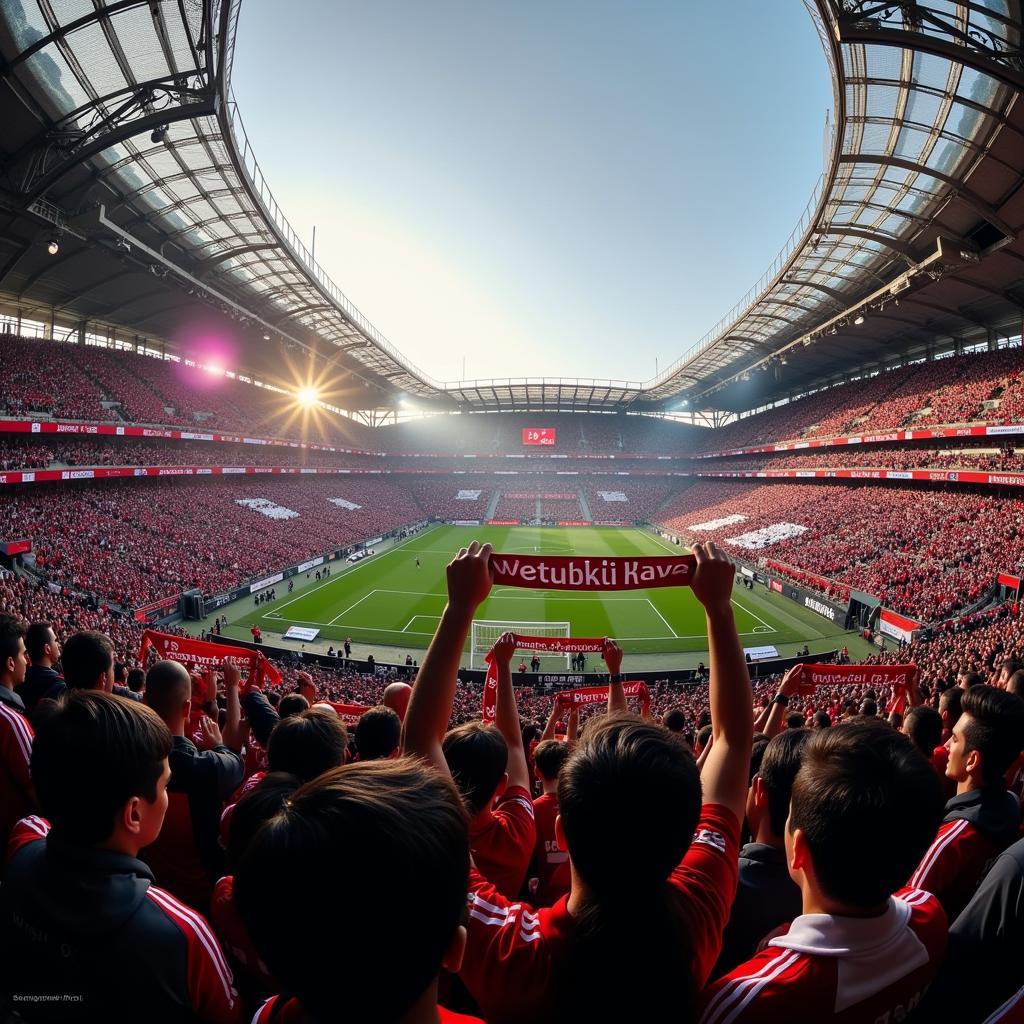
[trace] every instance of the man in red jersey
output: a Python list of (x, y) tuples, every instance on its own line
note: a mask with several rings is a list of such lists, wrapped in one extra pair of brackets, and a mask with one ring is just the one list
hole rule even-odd
[(12, 615), (0, 614), (0, 842), (5, 842), (12, 826), (22, 817), (30, 812), (33, 806), (33, 794), (29, 768), (34, 733), (26, 715), (25, 706), (15, 690), (24, 682), (28, 665), (25, 646), (26, 624)]
[[(739, 830), (747, 788), (752, 729), (751, 689), (730, 603), (735, 568), (711, 543), (697, 546), (692, 591), (706, 610), (711, 656), (710, 701), (714, 740), (700, 776), (691, 754), (661, 726), (627, 713), (621, 676), (610, 676), (609, 715), (588, 728), (560, 772), (558, 840), (570, 853), (572, 890), (553, 907), (536, 911), (507, 899), (476, 870), (471, 873), (467, 952), (460, 974), (490, 1024), (575, 1019), (662, 1019), (667, 1005), (683, 1018), (694, 990), (704, 984), (720, 950), (721, 935), (736, 888)], [(491, 590), (490, 546), (473, 543), (448, 565), (449, 600), (418, 677), (405, 723), (405, 749), (448, 771), (440, 741), (454, 701), (457, 667), (475, 612)], [(594, 972), (610, 962), (616, 967), (596, 985)]]
[(540, 742), (534, 752), (535, 775), (542, 785), (542, 795), (533, 801), (536, 826), (536, 840), (532, 870), (539, 882), (533, 898), (537, 906), (550, 906), (569, 891), (571, 883), (568, 852), (559, 846), (555, 831), (555, 824), (558, 814), (557, 792), (558, 774), (568, 755), (568, 743), (551, 739)]
[(963, 691), (962, 713), (947, 744), (950, 753), (945, 774), (957, 783), (957, 794), (947, 802), (941, 828), (907, 884), (932, 892), (939, 897), (951, 920), (966, 906), (995, 858), (1017, 838), (1020, 821), (1020, 803), (1005, 787), (1005, 774), (1024, 746), (1024, 700), (1006, 691), (980, 684)]
[[(356, 762), (328, 772), (297, 790), (283, 808), (255, 832), (237, 869), (233, 889), (234, 902), (256, 950), (285, 995), (272, 997), (259, 1010), (253, 1022), (291, 1024), (346, 1020), (382, 1024), (481, 1024), (437, 1005), (440, 969), (458, 970), (465, 944), (464, 913), (469, 860), (467, 817), (456, 787), (432, 767), (409, 758)], [(305, 877), (324, 883), (296, 889), (287, 883), (299, 865)]]
[(815, 731), (805, 747), (801, 767), (794, 782), (785, 839), (790, 875), (801, 889), (803, 913), (759, 953), (715, 983), (705, 992), (701, 1024), (728, 1024), (798, 1020), (867, 1024), (903, 1020), (916, 1006), (939, 969), (946, 946), (947, 919), (938, 900), (927, 891), (899, 888), (928, 842), (942, 811), (941, 791), (933, 770), (906, 737), (881, 724), (863, 723)]
[(498, 675), (495, 721), (493, 727), (477, 721), (466, 723), (444, 734), (442, 749), (452, 776), (462, 793), (471, 816), (470, 844), (475, 863), (480, 872), (509, 898), (515, 898), (523, 887), (535, 843), (536, 835), (529, 773), (510, 670), (510, 662), (515, 650), (515, 637), (506, 631), (494, 644), (491, 653)]

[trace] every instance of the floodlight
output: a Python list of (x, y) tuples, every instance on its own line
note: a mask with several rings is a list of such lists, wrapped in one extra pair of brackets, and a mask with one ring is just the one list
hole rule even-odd
[(151, 142), (157, 144), (164, 141), (168, 132), (169, 126), (167, 125), (159, 125), (151, 134)]
[(305, 407), (313, 407), (318, 401), (318, 391), (313, 387), (308, 386), (299, 389), (296, 394), (299, 404)]
[(59, 244), (56, 239), (52, 239), (48, 244), (47, 248), (49, 255), (56, 255), (59, 250)]
[(861, 325), (865, 322), (865, 318), (862, 314), (858, 314), (854, 321), (854, 325)]

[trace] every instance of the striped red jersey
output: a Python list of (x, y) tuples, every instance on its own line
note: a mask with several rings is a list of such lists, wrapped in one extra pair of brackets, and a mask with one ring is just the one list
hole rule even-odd
[(536, 841), (533, 860), (533, 870), (539, 880), (534, 902), (540, 906), (551, 906), (570, 890), (571, 878), (568, 852), (559, 848), (555, 834), (555, 821), (558, 815), (557, 795), (545, 794), (533, 801), (536, 827)]
[(936, 896), (920, 890), (906, 888), (890, 899), (886, 912), (875, 918), (853, 918), (811, 913), (796, 918), (786, 933), (770, 940), (765, 949), (718, 981), (704, 993), (700, 1024), (767, 1024), (784, 1020), (835, 1021), (845, 1024), (896, 1024), (906, 1018), (916, 1006), (941, 966), (947, 942), (947, 918)]
[(510, 787), (502, 796), (487, 820), (482, 824), (472, 824), (470, 830), (470, 849), (478, 870), (502, 894), (511, 900), (517, 897), (524, 883), (534, 849), (536, 835), (533, 802), (528, 791), (521, 787)]
[(31, 725), (25, 716), (14, 704), (0, 699), (0, 843), (5, 843), (14, 825), (32, 810), (31, 781), (29, 766), (34, 735)]
[[(551, 907), (535, 910), (519, 902), (510, 902), (478, 872), (471, 869), (467, 950), (459, 973), (489, 1024), (512, 1024), (542, 1016), (547, 1012), (551, 981), (572, 940), (574, 920), (567, 910), (568, 896)], [(736, 891), (738, 875), (739, 821), (731, 811), (720, 805), (704, 805), (691, 846), (668, 880), (676, 895), (676, 908), (688, 934), (693, 953), (691, 965), (696, 990), (704, 986), (721, 950), (721, 938)]]

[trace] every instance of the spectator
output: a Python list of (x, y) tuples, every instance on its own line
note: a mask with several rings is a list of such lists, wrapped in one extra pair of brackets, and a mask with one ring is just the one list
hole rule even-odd
[(25, 642), (30, 664), (18, 692), (24, 703), (27, 712), (30, 716), (41, 699), (58, 699), (66, 689), (63, 678), (54, 667), (60, 662), (61, 647), (49, 622), (33, 622), (26, 633)]
[(560, 847), (556, 835), (555, 822), (558, 815), (557, 789), (559, 773), (569, 753), (568, 743), (548, 738), (540, 742), (534, 751), (534, 772), (542, 788), (542, 795), (533, 801), (536, 839), (530, 875), (537, 877), (537, 887), (533, 895), (536, 906), (552, 906), (570, 890), (571, 881), (567, 851)]
[(912, 887), (924, 887), (938, 896), (951, 919), (966, 906), (994, 858), (1017, 837), (1020, 820), (1020, 803), (1005, 787), (1005, 774), (1024, 748), (1024, 702), (1016, 696), (981, 683), (963, 692), (961, 715), (948, 742), (949, 758), (945, 774), (957, 783), (957, 794), (946, 803), (943, 824), (910, 880)]
[(304, 782), (309, 782), (326, 772), (345, 763), (348, 738), (346, 727), (337, 716), (317, 708), (311, 708), (296, 715), (282, 718), (270, 734), (267, 750), (270, 771), (290, 773)]
[(3, 1008), (27, 1022), (59, 1020), (196, 1020), (219, 1024), (239, 1021), (241, 1006), (219, 945), (204, 918), (157, 886), (138, 852), (158, 837), (167, 809), (171, 734), (157, 715), (143, 705), (95, 690), (76, 689), (42, 725), (32, 754), (32, 772), (43, 816), (21, 820), (12, 835), (4, 884), (0, 892), (0, 951), (5, 967), (0, 985)]
[(909, 709), (904, 719), (901, 730), (907, 736), (922, 755), (931, 762), (942, 735), (942, 717), (936, 709), (927, 705), (919, 705)]
[(361, 761), (395, 758), (400, 755), (401, 722), (396, 712), (387, 706), (379, 705), (368, 710), (361, 715), (356, 726), (355, 735), (356, 748)]
[(385, 688), (382, 699), (382, 703), (396, 712), (400, 720), (404, 720), (412, 689), (409, 684), (401, 682), (392, 682)]
[[(239, 912), (258, 954), (289, 995), (277, 997), (260, 1009), (256, 1021), (304, 1019), (335, 1020), (341, 1015), (354, 1021), (440, 1020), (444, 1024), (472, 1023), (437, 1006), (437, 977), (442, 968), (458, 971), (465, 942), (463, 922), (469, 861), (467, 823), (459, 795), (450, 782), (426, 765), (404, 759), (353, 764), (331, 771), (297, 791), (286, 806), (254, 835), (233, 883)], [(309, 879), (347, 879), (353, 882), (295, 889), (288, 885), (267, 885), (267, 879), (287, 879), (298, 865)], [(402, 884), (375, 886), (362, 884), (368, 878), (391, 879)], [(395, 959), (396, 922), (400, 922), (402, 956)], [(338, 985), (339, 964), (354, 984)]]
[(110, 693), (114, 685), (114, 647), (107, 636), (95, 630), (76, 632), (64, 644), (62, 659), (66, 689), (95, 689)]
[(740, 849), (738, 888), (723, 937), (722, 952), (712, 975), (718, 978), (755, 954), (759, 942), (781, 925), (787, 924), (801, 913), (801, 891), (789, 874), (785, 845), (785, 826), (789, 811), (792, 786), (801, 765), (804, 748), (812, 733), (807, 729), (788, 729), (768, 741), (747, 797), (746, 814), (753, 840)]
[[(181, 900), (200, 911), (206, 910), (214, 883), (224, 872), (224, 855), (218, 841), (219, 824), (224, 802), (243, 780), (243, 764), (238, 752), (226, 746), (217, 723), (205, 716), (201, 721), (201, 742), (199, 747), (184, 735), (185, 725), (189, 718), (192, 686), (190, 676), (182, 665), (168, 661), (157, 661), (147, 673), (144, 702), (157, 713), (171, 732), (169, 807), (163, 830), (142, 852), (155, 877)], [(225, 663), (224, 670), (229, 706), (234, 705), (237, 713), (239, 672), (231, 663)]]
[(790, 875), (801, 889), (803, 910), (784, 934), (771, 939), (764, 950), (729, 973), (704, 993), (701, 1024), (791, 1020), (842, 1020), (872, 1022), (910, 1012), (940, 968), (946, 945), (946, 917), (938, 900), (924, 891), (900, 887), (929, 842), (941, 813), (941, 794), (932, 770), (907, 738), (880, 724), (863, 723), (816, 731), (805, 746), (801, 767), (794, 781), (785, 838)]
[(23, 683), (27, 669), (25, 642), (26, 627), (22, 621), (8, 614), (0, 614), (0, 840), (5, 842), (11, 829), (19, 819), (30, 812), (34, 801), (29, 766), (33, 743), (34, 733), (25, 713), (25, 706), (15, 689)]

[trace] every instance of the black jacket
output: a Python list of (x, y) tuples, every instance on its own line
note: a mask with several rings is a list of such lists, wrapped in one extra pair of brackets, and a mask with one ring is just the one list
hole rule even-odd
[(26, 711), (30, 714), (34, 711), (39, 701), (45, 698), (58, 699), (62, 696), (66, 689), (63, 677), (51, 667), (32, 665), (27, 668), (24, 682), (16, 689), (25, 706)]
[(164, 1024), (197, 1020), (235, 1021), (240, 1010), (231, 975), (216, 940), (205, 920), (153, 885), (152, 875), (144, 863), (124, 854), (67, 844), (47, 834), (49, 825), (40, 818), (29, 818), (17, 825), (0, 897), (0, 1005), (27, 1021), (143, 1021)]

